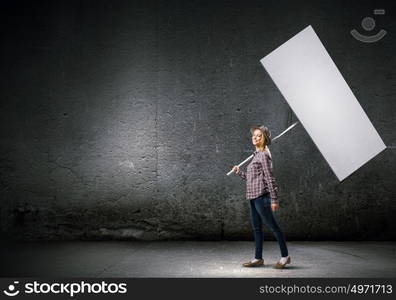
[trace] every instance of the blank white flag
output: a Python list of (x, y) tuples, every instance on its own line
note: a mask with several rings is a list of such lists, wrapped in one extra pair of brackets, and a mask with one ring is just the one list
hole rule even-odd
[(372, 124), (311, 26), (310, 25), (262, 59), (261, 62), (292, 109), (340, 181), (344, 179), (387, 147), (384, 143)]

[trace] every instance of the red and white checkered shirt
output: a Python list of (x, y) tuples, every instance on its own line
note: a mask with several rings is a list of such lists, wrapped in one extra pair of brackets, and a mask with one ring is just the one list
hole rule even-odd
[(268, 151), (261, 151), (257, 150), (253, 153), (254, 157), (253, 158), (247, 167), (246, 173), (240, 170), (238, 174), (241, 178), (246, 180), (246, 199), (253, 199), (258, 197), (269, 192), (271, 199), (271, 203), (278, 203), (278, 187), (272, 171), (273, 167), (271, 156)]

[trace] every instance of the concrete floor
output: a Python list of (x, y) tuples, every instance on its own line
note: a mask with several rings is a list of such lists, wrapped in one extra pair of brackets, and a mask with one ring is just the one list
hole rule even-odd
[(253, 257), (254, 250), (254, 242), (242, 241), (214, 241), (140, 242), (112, 241), (71, 241), (69, 242), (54, 242), (3, 244), (0, 251), (1, 261), (0, 276), (5, 277), (396, 277), (396, 242), (288, 242), (289, 253), (293, 262), (286, 269), (280, 270), (273, 269), (272, 265), (276, 262), (280, 255), (278, 244), (272, 241), (265, 241), (263, 254), (266, 266), (258, 268), (243, 268), (240, 264)]

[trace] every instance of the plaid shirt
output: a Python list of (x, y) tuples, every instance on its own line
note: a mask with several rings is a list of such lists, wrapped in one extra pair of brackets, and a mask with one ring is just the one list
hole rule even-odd
[(277, 198), (278, 188), (272, 170), (272, 161), (270, 153), (267, 151), (261, 151), (257, 150), (253, 153), (254, 157), (253, 158), (247, 167), (246, 173), (240, 170), (238, 174), (241, 178), (246, 180), (246, 199), (253, 199), (258, 197), (269, 192), (271, 197), (271, 203), (278, 203), (278, 196)]

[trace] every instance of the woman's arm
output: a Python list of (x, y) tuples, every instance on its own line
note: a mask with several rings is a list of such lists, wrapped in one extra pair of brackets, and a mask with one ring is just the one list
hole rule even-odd
[(237, 174), (238, 175), (243, 179), (246, 180), (246, 173), (240, 170), (239, 171)]
[(242, 171), (241, 171), (239, 166), (234, 166), (232, 170), (233, 171), (243, 179), (246, 180), (246, 173)]
[(279, 203), (278, 196), (278, 187), (272, 170), (270, 158), (269, 154), (265, 152), (263, 152), (263, 153), (260, 157), (260, 161), (262, 165), (265, 179), (267, 183), (271, 198), (271, 203), (273, 204), (277, 204)]

